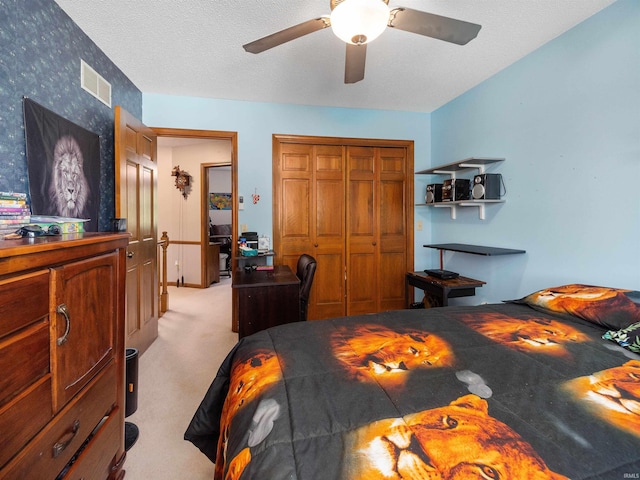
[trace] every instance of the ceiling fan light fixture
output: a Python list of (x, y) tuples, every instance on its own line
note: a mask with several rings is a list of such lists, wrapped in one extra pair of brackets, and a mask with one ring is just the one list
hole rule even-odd
[(365, 44), (370, 42), (376, 38), (384, 31), (388, 24), (390, 11), (388, 5), (382, 0), (344, 0), (335, 7), (331, 14), (331, 26), (335, 35), (345, 42), (356, 45)]

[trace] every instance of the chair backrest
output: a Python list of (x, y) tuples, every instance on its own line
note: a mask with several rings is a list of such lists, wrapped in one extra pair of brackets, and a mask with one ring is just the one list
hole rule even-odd
[(315, 258), (307, 254), (303, 254), (298, 258), (296, 274), (300, 281), (300, 291), (299, 295), (300, 301), (300, 321), (306, 321), (307, 317), (307, 309), (310, 292), (317, 265)]
[(210, 225), (210, 235), (217, 236), (215, 239), (216, 242), (221, 244), (220, 250), (224, 253), (230, 254), (231, 250), (232, 224), (220, 224), (216, 225)]

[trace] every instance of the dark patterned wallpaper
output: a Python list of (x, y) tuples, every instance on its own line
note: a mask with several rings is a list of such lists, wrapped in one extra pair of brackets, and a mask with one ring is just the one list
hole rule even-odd
[(114, 111), (82, 89), (80, 85), (80, 60), (83, 59), (112, 85), (112, 106), (119, 105), (138, 118), (142, 118), (142, 93), (52, 0), (0, 0), (0, 190), (28, 192), (28, 181), (22, 105), (22, 98), (26, 96), (67, 119), (100, 136), (101, 164), (99, 230), (107, 230), (114, 213), (114, 180), (115, 176), (113, 131)]

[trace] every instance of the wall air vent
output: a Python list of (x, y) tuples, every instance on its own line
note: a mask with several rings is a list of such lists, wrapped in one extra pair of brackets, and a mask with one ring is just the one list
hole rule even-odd
[(81, 87), (109, 107), (111, 107), (111, 84), (108, 82), (91, 67), (81, 59)]

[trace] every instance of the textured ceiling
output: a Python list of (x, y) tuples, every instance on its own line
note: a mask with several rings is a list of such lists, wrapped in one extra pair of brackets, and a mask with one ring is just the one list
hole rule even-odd
[(471, 88), (612, 3), (615, 0), (390, 0), (389, 7), (403, 6), (483, 25), (477, 37), (464, 47), (389, 28), (368, 46), (365, 79), (349, 86), (344, 84), (345, 45), (327, 28), (257, 55), (244, 52), (243, 44), (307, 20), (331, 13), (328, 0), (55, 0), (59, 5), (128, 77), (142, 92), (266, 102), (430, 112)]

